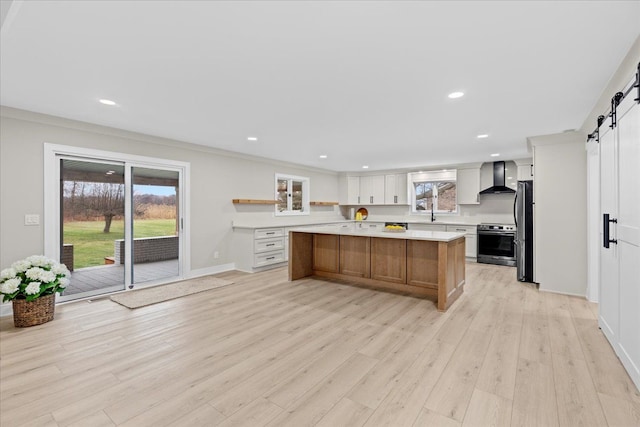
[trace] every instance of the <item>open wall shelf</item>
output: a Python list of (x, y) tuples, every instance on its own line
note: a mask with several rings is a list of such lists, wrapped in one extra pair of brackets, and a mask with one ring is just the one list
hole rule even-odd
[(268, 200), (248, 199), (232, 199), (232, 203), (235, 204), (272, 204), (274, 205), (280, 203), (276, 200)]

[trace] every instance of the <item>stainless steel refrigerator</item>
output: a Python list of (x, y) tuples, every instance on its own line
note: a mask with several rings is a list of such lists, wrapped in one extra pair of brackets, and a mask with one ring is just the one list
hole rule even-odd
[(517, 229), (515, 241), (516, 247), (517, 280), (525, 282), (534, 282), (534, 268), (533, 245), (534, 240), (533, 229), (533, 181), (518, 181), (517, 190), (514, 202), (514, 219)]

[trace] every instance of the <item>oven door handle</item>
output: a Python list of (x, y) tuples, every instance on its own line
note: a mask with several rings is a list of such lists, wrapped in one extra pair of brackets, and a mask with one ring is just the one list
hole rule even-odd
[(512, 236), (515, 238), (515, 232), (511, 232), (491, 231), (486, 231), (482, 230), (484, 231), (478, 231), (477, 235), (494, 235), (503, 236), (507, 237)]

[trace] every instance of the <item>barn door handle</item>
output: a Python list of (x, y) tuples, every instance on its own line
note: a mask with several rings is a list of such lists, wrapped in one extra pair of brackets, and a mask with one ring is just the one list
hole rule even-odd
[(617, 223), (617, 219), (613, 218), (610, 218), (610, 214), (603, 214), (603, 248), (609, 248), (611, 243), (617, 244), (617, 239), (610, 239), (610, 223)]

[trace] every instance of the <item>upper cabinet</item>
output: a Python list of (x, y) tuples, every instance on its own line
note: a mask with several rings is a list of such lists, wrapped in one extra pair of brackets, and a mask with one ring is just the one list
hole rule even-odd
[(348, 176), (341, 178), (340, 183), (341, 187), (340, 194), (340, 204), (347, 205), (379, 205), (392, 204), (390, 205), (408, 204), (407, 197), (407, 174), (391, 174), (389, 175), (376, 175)]
[(407, 193), (407, 174), (390, 174), (385, 176), (385, 193), (384, 203), (387, 205), (409, 205)]
[(478, 167), (463, 169), (457, 169), (457, 200), (458, 204), (480, 204), (479, 193), (481, 188), (480, 181), (481, 174), (479, 165)]
[(347, 192), (346, 204), (351, 205), (355, 205), (360, 203), (360, 176), (347, 176)]
[(517, 180), (519, 181), (534, 180), (533, 169), (533, 162), (531, 158), (527, 160), (516, 160), (517, 170)]
[(384, 204), (385, 198), (385, 175), (372, 175), (370, 176), (360, 176), (360, 200), (359, 204), (366, 205), (380, 205)]

